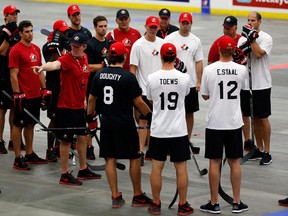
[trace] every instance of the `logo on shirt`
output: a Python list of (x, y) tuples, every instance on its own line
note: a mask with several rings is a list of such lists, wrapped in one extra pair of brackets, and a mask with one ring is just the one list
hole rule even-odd
[(105, 47), (104, 47), (101, 52), (102, 53), (102, 57), (104, 57), (108, 56), (108, 49)]
[(124, 38), (126, 39), (122, 40), (122, 43), (126, 46), (131, 46), (131, 40), (128, 39), (128, 38)]
[(31, 62), (37, 62), (37, 56), (35, 54), (31, 53), (30, 56)]
[(88, 73), (89, 71), (87, 65), (83, 65), (83, 71), (84, 73)]
[(184, 43), (181, 47), (182, 50), (188, 50), (190, 48), (185, 44)]
[(152, 53), (153, 56), (155, 56), (159, 55), (159, 52), (158, 51), (154, 49)]

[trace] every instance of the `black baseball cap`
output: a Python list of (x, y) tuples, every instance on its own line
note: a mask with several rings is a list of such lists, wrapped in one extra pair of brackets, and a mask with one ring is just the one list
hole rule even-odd
[(69, 45), (82, 46), (80, 45), (86, 44), (87, 40), (88, 40), (88, 36), (82, 33), (76, 33), (70, 40)]
[(169, 9), (165, 8), (164, 8), (160, 10), (159, 13), (159, 17), (163, 17), (170, 18), (171, 14)]
[(121, 10), (118, 10), (116, 14), (116, 18), (119, 19), (123, 17), (130, 17), (128, 10), (124, 9), (119, 9)]
[(237, 25), (237, 18), (233, 16), (227, 16), (224, 20), (223, 26), (231, 27), (235, 25)]

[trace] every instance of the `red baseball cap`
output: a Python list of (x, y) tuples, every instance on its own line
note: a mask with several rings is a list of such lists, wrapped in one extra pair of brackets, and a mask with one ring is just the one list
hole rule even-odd
[(180, 14), (179, 18), (179, 22), (188, 21), (186, 22), (192, 23), (192, 14), (188, 12), (184, 12)]
[(54, 22), (53, 26), (53, 30), (55, 31), (59, 30), (60, 32), (64, 32), (69, 29), (69, 27), (67, 23), (65, 22), (67, 21), (62, 20), (58, 20)]
[(111, 43), (110, 50), (110, 55), (113, 56), (120, 56), (124, 54), (129, 52), (128, 50), (122, 42), (116, 42), (112, 44)]
[(80, 13), (80, 7), (78, 5), (74, 4), (75, 5), (70, 5), (67, 10), (67, 12), (68, 16), (72, 15), (77, 12)]
[(233, 53), (236, 46), (236, 43), (235, 42), (231, 37), (227, 36), (223, 36), (220, 40), (218, 44), (218, 46), (220, 50), (220, 51), (228, 53)]
[(159, 27), (160, 26), (160, 22), (158, 17), (154, 16), (149, 16), (146, 20), (146, 25), (150, 27), (153, 26)]
[(176, 56), (176, 47), (171, 43), (167, 43), (163, 44), (160, 50), (160, 54), (163, 56)]
[(12, 5), (9, 5), (5, 7), (3, 11), (4, 16), (6, 16), (6, 14), (11, 14), (15, 12), (16, 11), (18, 13), (20, 13), (20, 10), (16, 8), (16, 7)]

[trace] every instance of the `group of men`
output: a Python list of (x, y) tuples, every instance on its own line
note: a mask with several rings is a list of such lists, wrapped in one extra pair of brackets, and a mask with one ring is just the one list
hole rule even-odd
[[(242, 37), (236, 33), (238, 20), (233, 16), (226, 17), (223, 24), (224, 35), (215, 41), (211, 47), (208, 58), (208, 65), (203, 69), (203, 53), (201, 40), (190, 31), (194, 20), (190, 12), (181, 13), (178, 20), (179, 28), (170, 24), (170, 11), (164, 8), (159, 11), (159, 16), (149, 16), (145, 22), (145, 33), (142, 37), (139, 31), (129, 26), (131, 14), (125, 9), (119, 9), (116, 14), (117, 28), (107, 33), (107, 19), (103, 16), (96, 16), (93, 20), (95, 35), (81, 25), (81, 12), (78, 5), (70, 5), (66, 11), (71, 23), (70, 28), (64, 20), (56, 20), (42, 52), (46, 61), (42, 66), (41, 49), (33, 43), (33, 25), (28, 19), (16, 24), (20, 10), (10, 5), (4, 8), (5, 25), (1, 26), (1, 61), (6, 62), (1, 68), (1, 96), (0, 153), (7, 154), (3, 137), (4, 122), (6, 110), (10, 108), (11, 136), (15, 153), (14, 169), (29, 170), (29, 164), (40, 164), (57, 161), (54, 150), (57, 140), (61, 161), (61, 175), (59, 183), (77, 186), (83, 184), (81, 180), (102, 178), (100, 174), (93, 173), (86, 165), (86, 158), (95, 159), (92, 139), (96, 132), (99, 121), (101, 125), (100, 156), (106, 160), (106, 173), (112, 196), (112, 208), (118, 208), (126, 203), (118, 189), (116, 163), (116, 159), (129, 159), (130, 163), (129, 171), (133, 187), (132, 206), (149, 206), (148, 211), (152, 214), (161, 214), (161, 205), (162, 171), (168, 154), (175, 167), (177, 186), (179, 193), (178, 215), (192, 214), (194, 210), (187, 201), (188, 176), (185, 162), (191, 158), (189, 146), (194, 122), (194, 113), (199, 110), (198, 91), (203, 98), (210, 101), (206, 119), (205, 156), (210, 160), (209, 177), (211, 200), (199, 208), (202, 212), (221, 213), (218, 201), (218, 187), (220, 179), (220, 168), (223, 155), (223, 145), (231, 170), (231, 181), (233, 192), (233, 200), (232, 213), (239, 213), (248, 210), (248, 206), (240, 200), (241, 173), (240, 160), (243, 156), (242, 137), (243, 130), (245, 141), (244, 149), (254, 149), (253, 137), (254, 133), (250, 134), (249, 117), (253, 120), (257, 147), (251, 159), (260, 159), (260, 165), (268, 165), (273, 161), (270, 152), (270, 136), (271, 130), (268, 118), (271, 114), (271, 78), (268, 67), (273, 42), (271, 36), (259, 29), (263, 18), (258, 12), (252, 11), (248, 16), (248, 25), (243, 26)], [(50, 119), (48, 138), (48, 145), (46, 159), (39, 158), (33, 150), (33, 135), (34, 127), (40, 116), (40, 109), (47, 110), (47, 115)], [(152, 169), (150, 179), (153, 199), (149, 198), (141, 189), (141, 168), (144, 164), (144, 156), (148, 159), (152, 159)], [(71, 173), (69, 167), (69, 151), (76, 135), (77, 150), (79, 157), (79, 171), (76, 179)], [(24, 158), (21, 153), (22, 129), (26, 146), (26, 154)], [(11, 81), (11, 87), (2, 84)], [(148, 144), (146, 155), (143, 148)], [(88, 124), (89, 131), (83, 129)], [(52, 131), (55, 127), (62, 130)], [(71, 130), (64, 128), (76, 128)]]

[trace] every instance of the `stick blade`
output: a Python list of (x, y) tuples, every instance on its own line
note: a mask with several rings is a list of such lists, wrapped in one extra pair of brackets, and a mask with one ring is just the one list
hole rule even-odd
[(208, 171), (205, 167), (204, 169), (200, 171), (200, 175), (203, 176), (207, 174), (208, 172)]
[(50, 35), (50, 31), (46, 29), (42, 29), (41, 28), (40, 33), (46, 36), (49, 36)]

